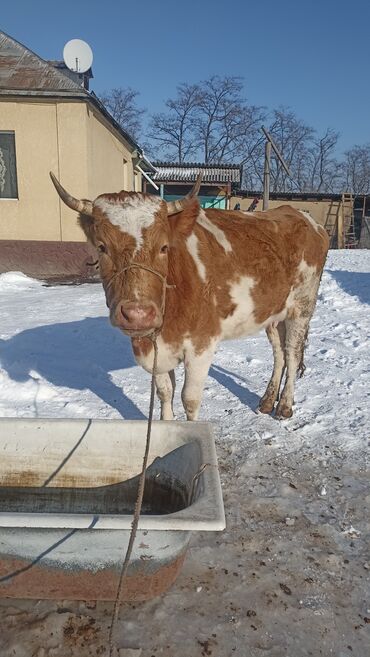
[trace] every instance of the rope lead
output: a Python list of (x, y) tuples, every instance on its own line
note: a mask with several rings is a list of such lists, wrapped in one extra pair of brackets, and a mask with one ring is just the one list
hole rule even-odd
[(140, 476), (137, 496), (129, 541), (125, 557), (121, 569), (113, 611), (109, 635), (109, 657), (113, 657), (113, 650), (118, 646), (114, 646), (113, 637), (115, 627), (117, 622), (121, 604), (122, 602), (121, 598), (124, 580), (127, 575), (128, 568), (139, 522), (144, 492), (146, 471), (149, 453), (155, 394), (155, 375), (157, 367), (158, 349), (155, 332), (150, 338), (153, 344), (154, 350), (154, 357), (151, 384), (151, 390), (146, 442), (145, 453), (144, 453), (142, 469)]

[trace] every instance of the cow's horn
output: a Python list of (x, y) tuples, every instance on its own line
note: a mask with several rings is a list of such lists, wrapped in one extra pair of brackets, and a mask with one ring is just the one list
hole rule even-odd
[(65, 190), (52, 172), (50, 172), (50, 176), (55, 187), (60, 197), (67, 206), (76, 211), (82, 214), (88, 215), (92, 215), (93, 211), (93, 205), (91, 201), (87, 200), (80, 200), (73, 197)]
[(197, 196), (199, 192), (203, 175), (203, 171), (200, 171), (198, 175), (195, 183), (191, 191), (187, 194), (186, 198), (192, 198)]
[(197, 196), (199, 192), (200, 187), (203, 176), (203, 170), (198, 175), (195, 184), (191, 190), (183, 199), (179, 199), (175, 201), (171, 201), (167, 203), (167, 212), (169, 216), (178, 213), (182, 211), (186, 205), (187, 201), (188, 200)]

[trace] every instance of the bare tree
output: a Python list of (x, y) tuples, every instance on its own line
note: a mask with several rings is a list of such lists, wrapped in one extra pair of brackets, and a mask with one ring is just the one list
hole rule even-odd
[(271, 171), (272, 191), (288, 191), (299, 190), (305, 187), (307, 176), (307, 167), (308, 149), (314, 137), (314, 130), (303, 122), (288, 108), (281, 107), (273, 112), (273, 119), (269, 129), (280, 151), (292, 174), (291, 179), (287, 174), (279, 161), (275, 157), (272, 161)]
[[(291, 179), (287, 174), (279, 161), (275, 157), (271, 158), (270, 172), (271, 178), (271, 191), (286, 191), (303, 190), (306, 186), (308, 166), (308, 149), (312, 142), (314, 130), (300, 121), (290, 109), (282, 107), (273, 111), (267, 119), (268, 130), (273, 137), (276, 144), (292, 174)], [(260, 133), (253, 146), (246, 154), (246, 163), (244, 167), (244, 182), (249, 189), (260, 189), (263, 184), (264, 156), (265, 149), (264, 147), (265, 137)]]
[(138, 140), (142, 125), (142, 120), (145, 110), (138, 107), (137, 102), (138, 92), (130, 88), (120, 88), (115, 88), (108, 92), (103, 92), (100, 96), (101, 101), (109, 111), (113, 117), (122, 128), (131, 135), (134, 139)]
[[(326, 192), (333, 191), (338, 187), (339, 181), (340, 164), (335, 157), (335, 149), (337, 145), (339, 135), (329, 127), (322, 137), (317, 137), (314, 129), (299, 119), (290, 108), (281, 107), (273, 111), (269, 121), (269, 130), (291, 172), (291, 178), (287, 175), (280, 162), (275, 158), (271, 158), (271, 189), (276, 192), (287, 191), (316, 191)], [(264, 138), (260, 137), (250, 154), (245, 173), (247, 185), (250, 189), (261, 187), (263, 182)]]
[(149, 138), (153, 143), (152, 153), (157, 148), (163, 153), (165, 158), (173, 159), (181, 163), (196, 153), (197, 147), (194, 131), (194, 124), (196, 109), (199, 102), (199, 86), (196, 84), (191, 84), (182, 83), (177, 88), (177, 97), (166, 101), (167, 112), (157, 113), (152, 116), (149, 131)]
[(370, 144), (362, 146), (356, 145), (345, 153), (345, 158), (342, 164), (343, 178), (343, 187), (348, 191), (350, 191), (355, 194), (370, 194)]
[(249, 106), (241, 96), (242, 83), (240, 78), (226, 76), (222, 78), (215, 76), (196, 84), (181, 84), (177, 89), (177, 98), (167, 100), (166, 105), (167, 111), (152, 116), (149, 137), (152, 141), (167, 158), (176, 160), (181, 163), (195, 157), (205, 163), (216, 162), (228, 162), (242, 159), (255, 142), (257, 131), (263, 119), (263, 111), (260, 107)]
[(334, 155), (338, 143), (339, 133), (329, 128), (328, 128), (323, 136), (314, 139), (312, 145), (309, 149), (309, 177), (307, 184), (309, 190), (314, 190), (318, 192), (334, 192), (338, 187), (340, 176), (340, 165)]
[(213, 76), (200, 83), (200, 95), (197, 109), (195, 126), (199, 148), (202, 153), (202, 158), (205, 163), (214, 162), (227, 162), (242, 158), (256, 139), (258, 129), (264, 117), (264, 112), (262, 108), (256, 106), (248, 105), (241, 95), (243, 86), (241, 77), (231, 76)]
[[(152, 145), (152, 153), (157, 155), (156, 148), (167, 158), (183, 163), (194, 157), (205, 163), (228, 162), (243, 163), (243, 187), (251, 189), (261, 189), (263, 182), (264, 138), (260, 132), (261, 125), (267, 122), (268, 128), (292, 173), (290, 178), (276, 158), (271, 159), (271, 191), (312, 191), (327, 192), (336, 191), (340, 186), (340, 175), (343, 169), (335, 156), (339, 135), (329, 127), (322, 136), (318, 136), (315, 130), (297, 117), (291, 109), (283, 107), (276, 109), (267, 117), (265, 108), (248, 104), (243, 95), (243, 80), (236, 76), (214, 76), (196, 84), (181, 84), (177, 89), (176, 97), (166, 101), (166, 111), (152, 115), (149, 135)], [(347, 172), (350, 170), (351, 153), (347, 153)]]

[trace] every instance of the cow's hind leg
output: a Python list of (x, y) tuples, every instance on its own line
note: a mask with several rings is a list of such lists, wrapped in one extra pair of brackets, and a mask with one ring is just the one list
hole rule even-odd
[(173, 420), (173, 400), (175, 389), (175, 375), (172, 369), (169, 373), (159, 374), (155, 376), (155, 382), (158, 396), (161, 403), (161, 420)]
[(278, 398), (281, 382), (285, 367), (285, 322), (280, 322), (276, 325), (271, 325), (265, 329), (273, 351), (274, 363), (272, 375), (265, 392), (259, 404), (259, 410), (263, 413), (271, 413)]
[(292, 406), (294, 402), (294, 390), (297, 373), (300, 369), (302, 375), (304, 367), (303, 360), (304, 349), (308, 331), (308, 326), (311, 314), (291, 319), (285, 319), (286, 335), (285, 345), (286, 379), (275, 413), (276, 417), (285, 418), (291, 417), (292, 413)]

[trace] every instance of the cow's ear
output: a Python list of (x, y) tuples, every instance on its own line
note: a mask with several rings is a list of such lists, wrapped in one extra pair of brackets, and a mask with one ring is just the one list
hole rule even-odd
[(94, 244), (95, 234), (96, 221), (93, 216), (88, 215), (80, 214), (78, 220), (80, 226), (84, 232), (87, 238), (90, 242)]
[(189, 237), (192, 232), (195, 223), (200, 211), (200, 206), (197, 199), (191, 199), (186, 204), (183, 210), (176, 214), (172, 215), (168, 217), (172, 235), (175, 239), (178, 236)]

